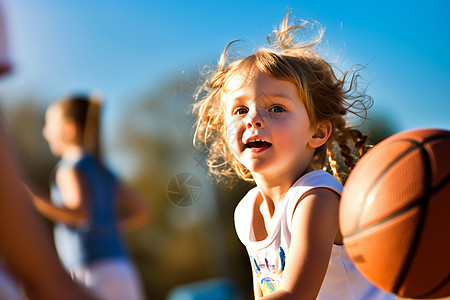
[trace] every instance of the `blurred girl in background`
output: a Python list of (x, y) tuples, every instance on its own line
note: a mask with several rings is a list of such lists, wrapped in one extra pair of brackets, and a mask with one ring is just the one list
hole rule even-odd
[[(128, 256), (127, 251), (120, 233), (140, 227), (147, 222), (149, 215), (147, 207), (141, 199), (122, 184), (114, 174), (104, 166), (99, 157), (99, 120), (101, 102), (86, 95), (72, 95), (61, 99), (49, 107), (46, 113), (45, 124), (43, 134), (53, 154), (61, 158), (51, 178), (51, 203), (34, 195), (33, 201), (37, 209), (45, 216), (55, 222), (54, 237), (56, 248), (61, 261), (74, 278), (95, 292), (103, 299), (143, 299), (143, 293), (136, 270)], [(118, 218), (118, 208), (120, 208), (122, 218)]]

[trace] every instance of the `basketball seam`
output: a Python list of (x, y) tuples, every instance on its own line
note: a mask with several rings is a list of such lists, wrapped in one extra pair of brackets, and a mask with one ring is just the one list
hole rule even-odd
[(426, 298), (430, 296), (434, 293), (438, 291), (448, 283), (450, 279), (450, 273), (445, 279), (434, 288), (428, 292), (424, 294), (417, 296), (417, 298)]
[[(368, 226), (362, 227), (360, 226), (361, 222), (361, 217), (364, 213), (364, 209), (366, 205), (366, 200), (375, 187), (379, 184), (379, 182), (382, 178), (395, 164), (412, 151), (418, 149), (422, 149), (423, 145), (436, 139), (450, 138), (450, 136), (438, 134), (434, 136), (426, 138), (421, 142), (411, 139), (401, 139), (393, 141), (385, 145), (400, 142), (411, 142), (414, 144), (404, 152), (387, 166), (381, 174), (377, 178), (373, 184), (368, 188), (366, 193), (364, 196), (364, 200), (361, 206), (363, 207), (360, 214), (357, 217), (356, 226), (355, 230), (351, 233), (344, 235), (343, 238), (347, 238), (358, 234), (383, 222), (383, 220), (379, 222), (374, 223)], [(420, 198), (409, 205), (401, 209), (402, 214), (403, 213), (413, 208), (424, 199)], [(385, 220), (389, 220), (392, 218), (384, 219)], [(396, 217), (399, 214), (395, 214)]]
[(420, 151), (424, 165), (424, 174), (425, 172), (424, 181), (425, 190), (424, 197), (416, 204), (422, 207), (419, 220), (416, 227), (416, 232), (415, 237), (412, 242), (407, 257), (403, 262), (403, 265), (400, 272), (394, 285), (393, 292), (397, 294), (405, 280), (407, 276), (411, 266), (411, 262), (414, 258), (417, 251), (418, 245), (423, 233), (423, 226), (428, 208), (428, 200), (430, 196), (432, 178), (431, 169), (431, 164), (430, 157), (428, 152), (425, 148), (423, 143), (415, 142)]
[(434, 193), (436, 192), (447, 184), (450, 179), (450, 172), (440, 183), (436, 185), (437, 186), (432, 189), (433, 194)]
[[(356, 226), (355, 230), (351, 233), (344, 236), (344, 238), (347, 238), (354, 235), (366, 230), (368, 228), (373, 227), (374, 223), (370, 225), (372, 226), (360, 227), (361, 221), (361, 217), (364, 213), (364, 210), (366, 206), (366, 202), (368, 197), (372, 192), (372, 191), (379, 183), (384, 176), (395, 164), (412, 151), (416, 149), (415, 145), (413, 145), (409, 148), (403, 153), (388, 165), (383, 171), (377, 178), (373, 184), (368, 188), (366, 194), (364, 195), (363, 202), (361, 205), (362, 209), (360, 213), (357, 217)], [(406, 141), (413, 142), (413, 144), (417, 144), (417, 141), (407, 139), (403, 140), (397, 140), (392, 142), (392, 143), (400, 141)]]
[[(444, 280), (436, 285), (436, 287), (424, 294), (418, 296), (418, 298), (426, 298), (434, 293), (438, 291), (448, 283), (450, 279), (450, 273)], [(433, 188), (431, 194), (430, 192), (430, 197), (436, 192), (440, 190), (441, 188), (445, 186), (445, 185), (450, 179), (450, 174), (448, 174), (445, 179), (440, 182), (437, 186)]]
[[(356, 235), (378, 226), (390, 221), (390, 220), (394, 219), (400, 215), (402, 215), (406, 213), (414, 208), (424, 201), (424, 197), (420, 197), (420, 198), (414, 200), (408, 205), (398, 210), (390, 215), (379, 221), (371, 224), (362, 228), (359, 228), (359, 230), (347, 235), (342, 236), (346, 238), (352, 237)], [(445, 186), (445, 185), (450, 179), (450, 175), (448, 175), (445, 179), (441, 181), (438, 185), (430, 190), (429, 197), (433, 196), (438, 190)]]
[(446, 133), (437, 134), (426, 138), (421, 142), (422, 145), (434, 140), (439, 139), (450, 139), (450, 137), (449, 133), (446, 132)]
[[(450, 278), (450, 274), (448, 274), (446, 278), (434, 288), (426, 293), (418, 296), (418, 298), (425, 298), (432, 295), (434, 293), (438, 291), (449, 282)], [(435, 187), (434, 187), (430, 196), (430, 197), (436, 192), (440, 189), (445, 186), (445, 185), (450, 179), (450, 174), (449, 174)], [(439, 138), (446, 139), (450, 138), (448, 134), (442, 134), (435, 137)], [(424, 139), (424, 143), (428, 142), (429, 139), (426, 139), (425, 141)], [(433, 139), (429, 138), (431, 139), (429, 140), (435, 140)]]

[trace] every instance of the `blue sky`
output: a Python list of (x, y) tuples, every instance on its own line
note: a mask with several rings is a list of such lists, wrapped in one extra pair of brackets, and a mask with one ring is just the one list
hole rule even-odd
[(79, 90), (101, 90), (115, 113), (120, 113), (124, 106), (133, 104), (129, 98), (141, 91), (152, 91), (175, 76), (200, 69), (204, 64), (215, 62), (226, 44), (235, 39), (244, 38), (251, 47), (265, 45), (265, 38), (279, 23), (288, 7), (296, 18), (315, 19), (327, 28), (323, 45), (328, 57), (335, 60), (344, 68), (357, 64), (368, 65), (362, 74), (370, 83), (368, 91), (375, 100), (374, 111), (386, 114), (395, 123), (396, 131), (418, 127), (440, 127), (450, 129), (450, 57), (450, 1), (297, 1), (219, 1), (85, 0), (0, 0), (6, 13), (10, 50), (16, 71), (0, 81), (0, 92), (3, 101), (13, 102), (33, 94), (45, 106), (61, 94)]

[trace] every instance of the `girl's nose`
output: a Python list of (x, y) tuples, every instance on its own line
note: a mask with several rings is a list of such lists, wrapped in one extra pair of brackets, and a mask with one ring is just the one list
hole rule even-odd
[(247, 115), (248, 118), (246, 122), (246, 127), (249, 129), (253, 127), (259, 128), (263, 128), (263, 123), (262, 118), (260, 114), (256, 112), (254, 112), (252, 113)]

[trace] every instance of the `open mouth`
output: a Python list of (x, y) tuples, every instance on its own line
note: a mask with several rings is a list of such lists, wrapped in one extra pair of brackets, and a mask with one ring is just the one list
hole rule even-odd
[(249, 140), (245, 145), (246, 150), (247, 149), (249, 148), (255, 150), (262, 150), (270, 147), (272, 144), (264, 140), (260, 139), (251, 139), (253, 140)]

